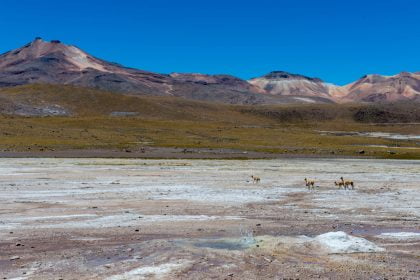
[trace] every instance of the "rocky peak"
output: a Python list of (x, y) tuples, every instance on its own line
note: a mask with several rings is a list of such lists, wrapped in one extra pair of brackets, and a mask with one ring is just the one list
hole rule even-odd
[(20, 48), (2, 55), (0, 58), (0, 71), (14, 71), (16, 67), (32, 68), (36, 66), (38, 68), (48, 67), (48, 63), (54, 62), (60, 64), (64, 68), (70, 71), (81, 71), (90, 68), (106, 72), (107, 71), (101, 61), (91, 56), (77, 47), (70, 45), (65, 45), (58, 40), (46, 41), (39, 37), (31, 42)]
[(271, 80), (306, 80), (316, 82), (322, 82), (322, 80), (318, 78), (315, 78), (302, 75), (298, 74), (295, 74), (283, 71), (273, 71), (263, 76), (263, 78)]

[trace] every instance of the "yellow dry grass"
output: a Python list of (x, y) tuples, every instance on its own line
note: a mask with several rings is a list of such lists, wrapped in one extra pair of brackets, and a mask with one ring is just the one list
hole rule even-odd
[[(350, 116), (361, 105), (236, 106), (209, 103), (173, 98), (128, 96), (88, 89), (83, 89), (65, 86), (39, 85), (32, 85), (23, 87), (0, 90), (0, 98), (9, 102), (39, 104), (57, 104), (70, 110), (73, 116), (65, 117), (28, 117), (4, 116), (0, 117), (0, 149), (22, 151), (44, 149), (87, 149), (102, 148), (107, 149), (151, 146), (197, 148), (229, 148), (287, 154), (366, 156), (382, 158), (405, 158), (420, 159), (420, 141), (394, 140), (356, 136), (347, 136), (325, 135), (318, 131), (349, 131), (409, 133), (420, 134), (420, 124), (394, 124), (386, 123), (376, 124), (356, 121)], [(137, 112), (137, 117), (109, 117), (110, 113), (115, 111), (130, 112)]]

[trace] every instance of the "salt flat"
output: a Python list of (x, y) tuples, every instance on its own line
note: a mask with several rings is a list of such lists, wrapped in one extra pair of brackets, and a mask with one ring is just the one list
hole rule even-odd
[[(420, 271), (417, 264), (420, 253), (420, 243), (417, 237), (420, 231), (420, 161), (408, 161), (343, 159), (211, 160), (69, 159), (0, 159), (0, 276), (8, 278), (31, 279), (205, 279), (211, 277), (249, 279), (278, 278), (356, 278), (403, 277), (414, 279), (420, 277)], [(355, 182), (355, 190), (340, 190), (333, 184), (342, 176)], [(316, 189), (309, 191), (304, 184), (304, 177), (316, 180)], [(261, 176), (261, 183), (253, 184), (250, 175)], [(381, 248), (366, 252), (359, 244), (366, 244), (367, 248)]]

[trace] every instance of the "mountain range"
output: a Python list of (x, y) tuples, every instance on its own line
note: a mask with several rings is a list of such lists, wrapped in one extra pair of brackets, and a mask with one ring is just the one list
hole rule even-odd
[(128, 95), (172, 96), (198, 100), (235, 104), (272, 104), (295, 103), (330, 103), (420, 101), (420, 72), (411, 73), (405, 72), (392, 76), (372, 75), (367, 75), (349, 85), (339, 86), (327, 83), (320, 79), (281, 71), (275, 71), (261, 77), (257, 77), (247, 81), (230, 75), (210, 75), (194, 73), (182, 73), (160, 74), (126, 67), (97, 58), (74, 46), (64, 44), (57, 40), (45, 41), (39, 37), (22, 47), (0, 55), (0, 87), (12, 87), (30, 84), (45, 84), (68, 85), (98, 89)]

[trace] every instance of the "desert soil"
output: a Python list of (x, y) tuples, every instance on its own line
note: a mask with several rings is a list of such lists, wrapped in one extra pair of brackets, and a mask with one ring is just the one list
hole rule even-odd
[[(243, 160), (186, 160), (118, 159), (2, 158), (0, 164), (0, 279), (270, 279), (420, 279), (420, 162), (365, 159), (291, 159)], [(338, 189), (333, 182), (341, 177), (355, 181), (355, 190)], [(302, 181), (305, 177), (317, 180), (315, 190), (308, 190)], [(255, 185), (250, 179), (251, 174), (261, 177), (261, 182)]]
[(278, 153), (262, 152), (238, 149), (220, 148), (196, 148), (162, 147), (146, 147), (134, 149), (74, 149), (54, 150), (32, 151), (0, 151), (0, 158), (92, 158), (135, 159), (217, 159), (221, 160), (228, 159), (267, 159), (302, 158), (373, 158), (373, 157), (357, 155), (347, 156), (327, 154), (301, 154), (295, 153), (291, 154), (285, 153)]

